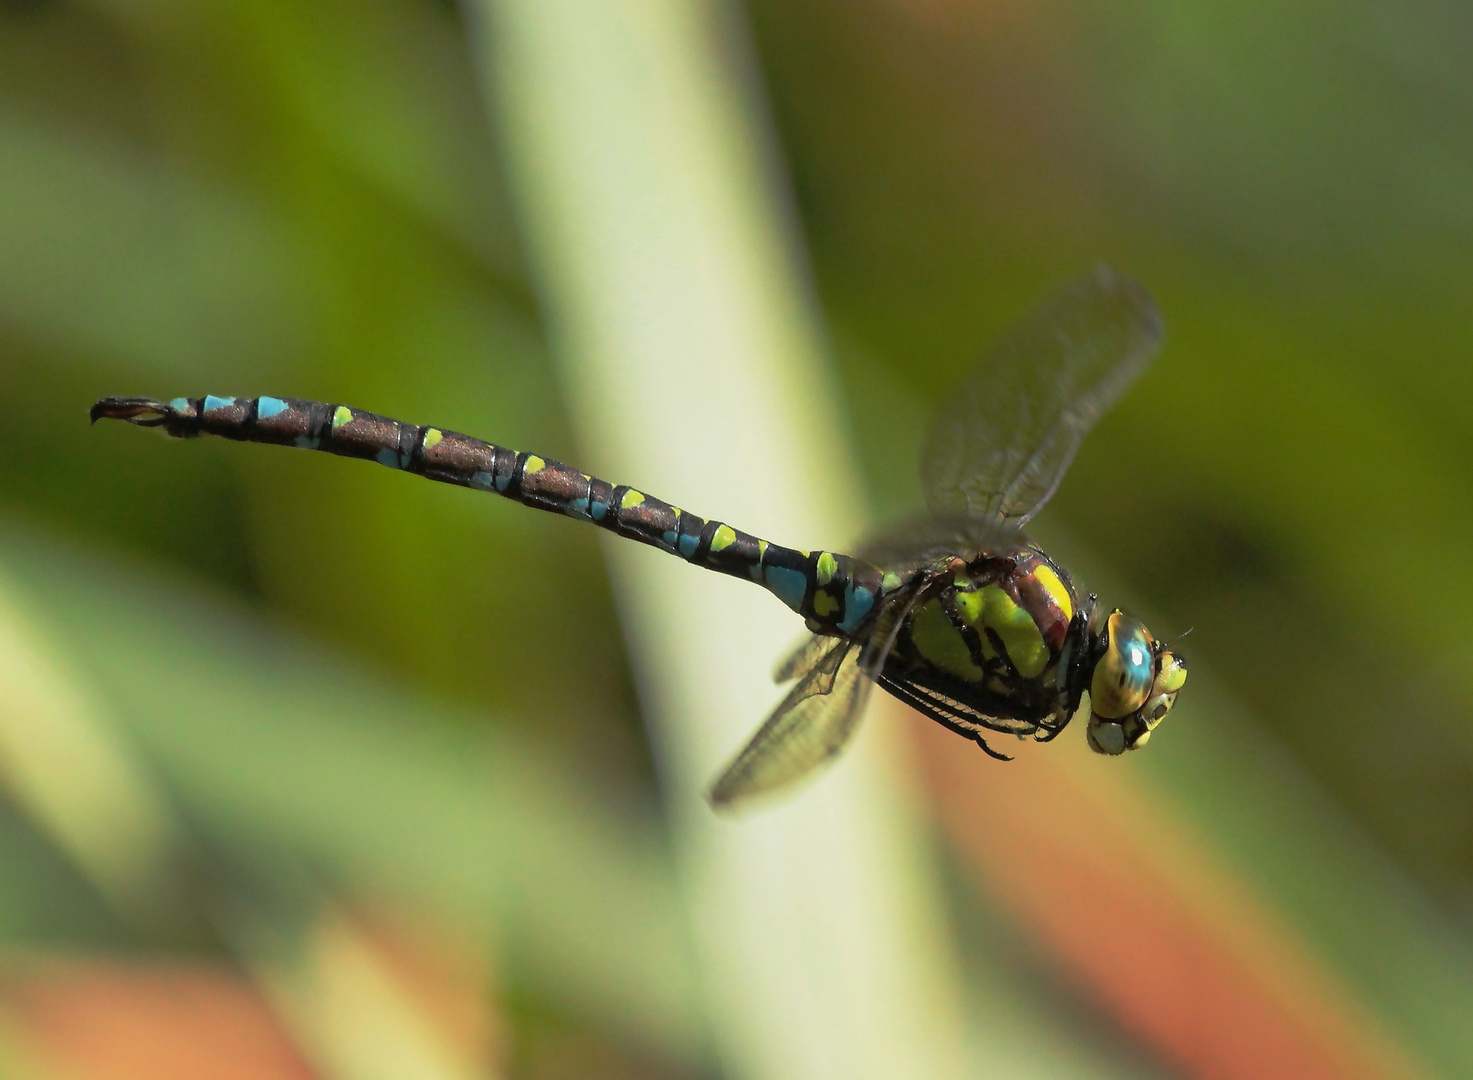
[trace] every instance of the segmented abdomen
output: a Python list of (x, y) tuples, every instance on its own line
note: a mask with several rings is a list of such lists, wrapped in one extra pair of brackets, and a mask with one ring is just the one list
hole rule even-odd
[(899, 580), (860, 560), (827, 551), (811, 552), (771, 543), (717, 521), (704, 519), (626, 485), (614, 485), (546, 457), (512, 450), (453, 431), (409, 424), (345, 406), (287, 398), (207, 398), (177, 398), (165, 403), (139, 398), (109, 398), (93, 406), (92, 417), (121, 419), (143, 426), (157, 426), (177, 437), (212, 435), (238, 440), (300, 447), (360, 458), (443, 482), (496, 493), (528, 506), (584, 520), (712, 570), (759, 583), (808, 620), (811, 629), (851, 635), (863, 624), (882, 594), (900, 585)]

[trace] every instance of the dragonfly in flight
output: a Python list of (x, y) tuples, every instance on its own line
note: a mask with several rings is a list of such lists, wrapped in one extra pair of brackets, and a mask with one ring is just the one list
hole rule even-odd
[(1160, 343), (1160, 316), (1146, 289), (1124, 275), (1102, 267), (1056, 292), (988, 349), (975, 371), (944, 400), (923, 448), (921, 473), (928, 513), (851, 554), (785, 547), (678, 508), (634, 487), (605, 481), (547, 457), (496, 445), (443, 428), (410, 424), (343, 405), (279, 397), (105, 398), (91, 408), (91, 419), (117, 419), (184, 438), (205, 435), (325, 451), (500, 495), (528, 506), (583, 520), (697, 565), (762, 585), (803, 618), (811, 635), (777, 668), (777, 680), (793, 686), (714, 784), (709, 795), (718, 809), (788, 786), (840, 752), (856, 730), (868, 689), (875, 684), (997, 758), (1008, 760), (988, 742), (1002, 735), (1047, 742), (1063, 731), (1089, 693), (1088, 745), (1111, 756), (1142, 747), (1173, 705), (1186, 677), (1186, 660), (1123, 610), (1103, 608), (1022, 531), (1057, 489), (1085, 434), (1148, 364)]

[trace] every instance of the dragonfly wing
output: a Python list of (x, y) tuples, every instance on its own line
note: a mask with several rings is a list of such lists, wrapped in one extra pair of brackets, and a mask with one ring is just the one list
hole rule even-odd
[(927, 514), (903, 521), (869, 538), (855, 553), (860, 558), (906, 578), (918, 570), (927, 569), (952, 556), (959, 556), (969, 561), (981, 552), (1006, 555), (1022, 543), (1018, 528), (1003, 522), (953, 515), (938, 517)]
[(936, 517), (972, 516), (1020, 528), (1051, 498), (1085, 434), (1151, 360), (1161, 339), (1160, 315), (1149, 293), (1135, 280), (1103, 267), (1064, 287), (1003, 336), (984, 357), (976, 372), (955, 390), (938, 415), (922, 455), (923, 486), (928, 505)]
[(833, 636), (810, 634), (779, 662), (773, 673), (774, 683), (783, 684), (814, 668), (834, 644), (836, 640)]
[(748, 798), (787, 787), (837, 755), (856, 730), (870, 681), (857, 664), (858, 645), (847, 639), (829, 639), (833, 644), (802, 677), (717, 780), (710, 793), (712, 805), (725, 810)]

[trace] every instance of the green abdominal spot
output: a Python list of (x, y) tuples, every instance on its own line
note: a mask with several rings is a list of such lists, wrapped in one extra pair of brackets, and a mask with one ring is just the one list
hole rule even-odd
[(937, 600), (932, 600), (920, 607), (913, 619), (911, 627), (911, 638), (918, 653), (939, 670), (965, 680), (980, 682), (984, 672), (975, 662), (964, 638)]

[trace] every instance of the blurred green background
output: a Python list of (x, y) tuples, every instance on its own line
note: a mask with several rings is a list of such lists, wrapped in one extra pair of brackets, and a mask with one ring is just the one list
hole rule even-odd
[[(1266, 4), (964, 0), (317, 1), (7, 0), (0, 7), (0, 573), (0, 1058), (10, 1075), (43, 1077), (754, 1077), (853, 1075), (840, 1047), (869, 1030), (876, 1076), (1468, 1076), (1473, 1071), (1473, 718), (1468, 709), (1473, 346), (1473, 13), (1450, 1)], [(1004, 767), (894, 706), (873, 708), (875, 769), (838, 767), (775, 817), (715, 825), (685, 779), (719, 765), (680, 741), (704, 716), (669, 716), (669, 685), (727, 700), (711, 672), (738, 650), (759, 703), (777, 696), (762, 680), (797, 625), (732, 645), (696, 571), (617, 552), (594, 531), (497, 501), (329, 458), (85, 425), (101, 395), (280, 394), (346, 403), (556, 456), (788, 543), (834, 547), (919, 505), (915, 453), (931, 406), (1001, 326), (1102, 258), (1153, 289), (1169, 335), (1158, 362), (1091, 436), (1034, 534), (1104, 598), (1187, 640), (1193, 680), (1150, 751), (1120, 762), (1088, 756), (1080, 731)], [(859, 914), (824, 948), (767, 938), (761, 912), (893, 888), (898, 922)], [(864, 855), (854, 876), (741, 859), (790, 826)], [(799, 524), (738, 516), (767, 487), (829, 509)], [(782, 477), (753, 466), (744, 491), (720, 478), (733, 457), (809, 446)], [(634, 369), (642, 341), (694, 341), (678, 374)], [(729, 340), (697, 332), (729, 302), (722, 267), (746, 283)], [(761, 1006), (795, 985), (814, 998), (778, 1031)], [(688, 490), (662, 490), (653, 439), (692, 471)], [(700, 436), (713, 407), (745, 434), (735, 445)], [(832, 962), (887, 940), (858, 978)], [(647, 594), (687, 612), (653, 628)], [(731, 359), (766, 333), (787, 351)], [(683, 661), (660, 651), (658, 632), (686, 639)], [(733, 367), (768, 396), (731, 393)]]

